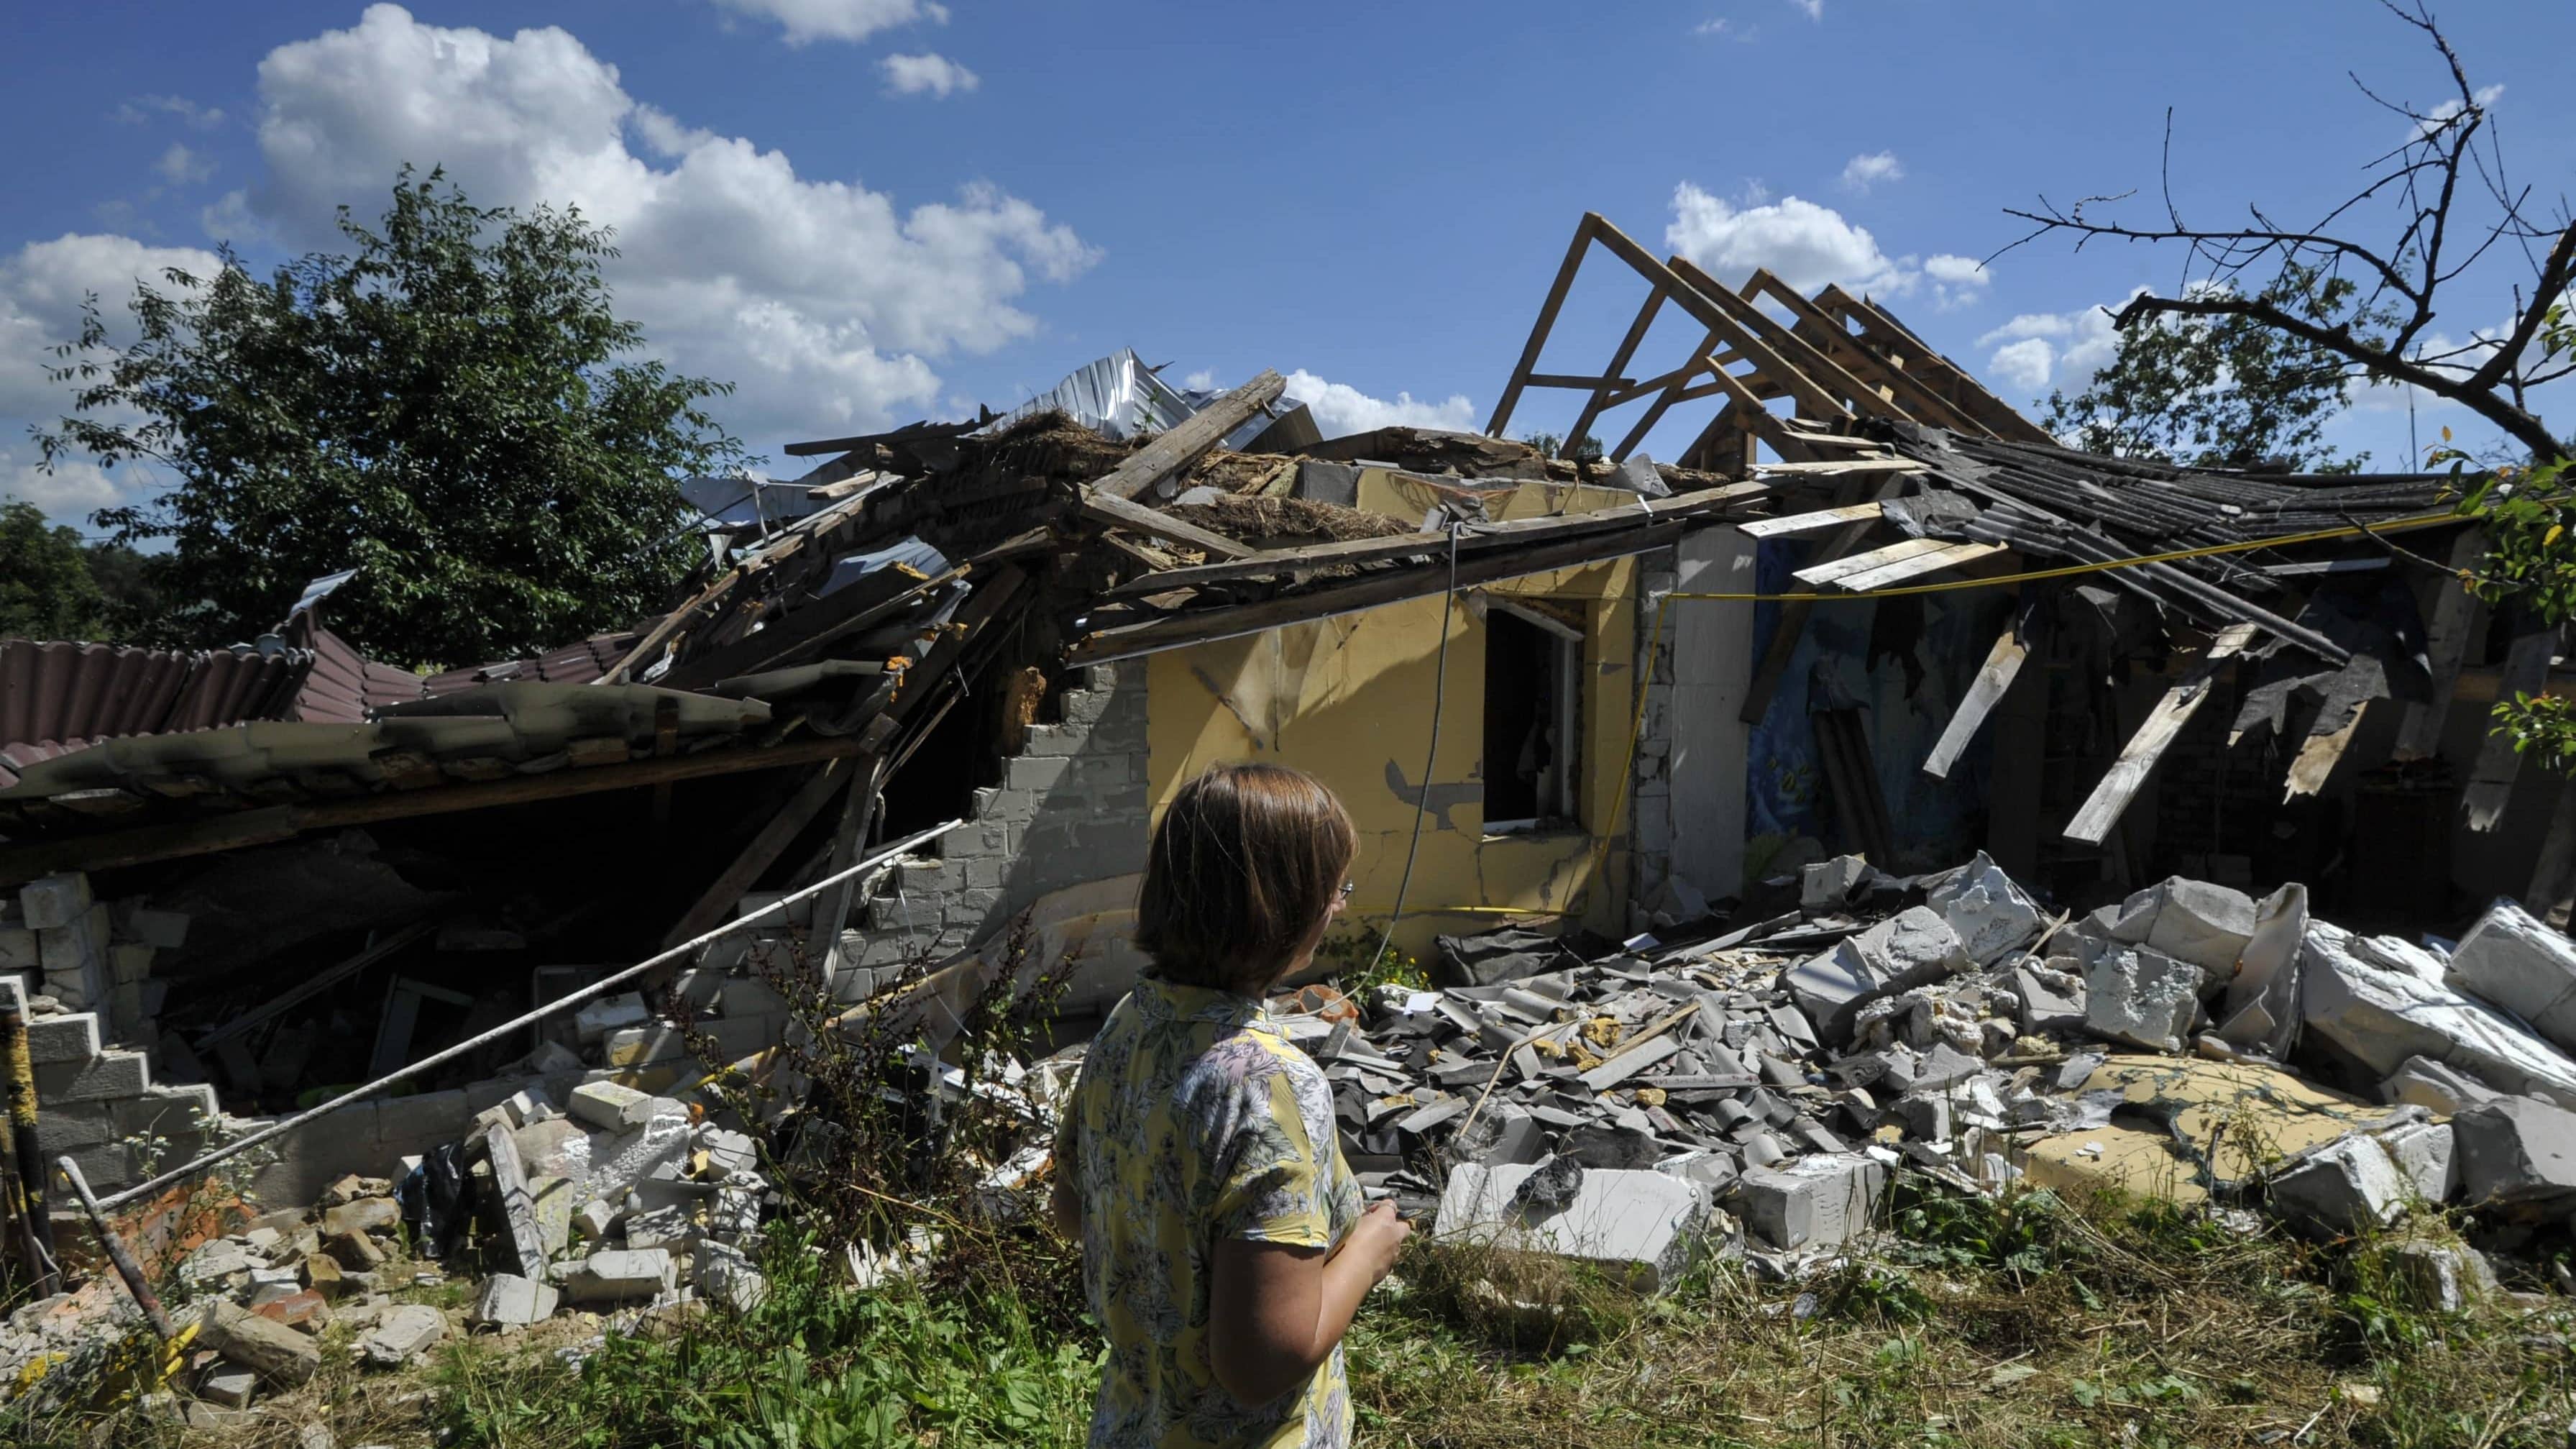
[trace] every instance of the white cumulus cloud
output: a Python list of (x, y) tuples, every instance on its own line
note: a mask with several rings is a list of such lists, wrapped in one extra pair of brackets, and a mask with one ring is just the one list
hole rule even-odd
[(112, 472), (86, 459), (64, 459), (49, 473), (41, 465), (36, 448), (0, 447), (0, 502), (15, 500), (34, 504), (51, 523), (67, 525), (88, 533), (90, 515), (98, 510), (151, 494), (150, 480), (141, 477), (130, 463)]
[(69, 407), (70, 389), (45, 377), (47, 367), (61, 362), (47, 350), (77, 337), (83, 300), (94, 293), (99, 299), (113, 342), (125, 336), (126, 305), (140, 280), (167, 292), (164, 274), (173, 268), (204, 277), (220, 266), (215, 254), (200, 249), (150, 246), (126, 236), (69, 233), (52, 240), (23, 244), (15, 255), (0, 259), (0, 417), (49, 422)]
[(857, 42), (884, 30), (923, 21), (942, 23), (949, 17), (946, 7), (931, 0), (717, 0), (718, 4), (737, 13), (778, 22), (789, 45), (801, 46), (819, 39)]
[(145, 95), (132, 98), (120, 104), (114, 118), (124, 124), (143, 124), (162, 116), (169, 116), (194, 129), (212, 129), (222, 124), (226, 113), (220, 109), (202, 106), (188, 98), (172, 95)]
[(1476, 421), (1472, 402), (1463, 393), (1436, 402), (1417, 400), (1408, 392), (1399, 392), (1392, 401), (1371, 396), (1347, 384), (1330, 382), (1301, 367), (1288, 375), (1284, 394), (1288, 399), (1306, 404), (1323, 437), (1332, 438), (1398, 425), (1457, 431), (1473, 430)]
[[(719, 413), (758, 452), (790, 437), (856, 432), (900, 421), (936, 405), (942, 388), (932, 363), (951, 352), (984, 352), (1033, 335), (1038, 322), (1016, 304), (1034, 280), (1066, 282), (1096, 261), (1097, 252), (1031, 204), (984, 184), (966, 184), (953, 199), (900, 207), (893, 196), (842, 181), (801, 176), (784, 153), (694, 127), (629, 95), (615, 70), (562, 28), (523, 29), (512, 36), (422, 24), (397, 5), (375, 4), (355, 26), (276, 48), (259, 65), (258, 143), (267, 173), (237, 204), (227, 198), (211, 215), (250, 217), (288, 246), (335, 245), (333, 207), (349, 203), (363, 219), (382, 209), (399, 165), (440, 166), (480, 205), (576, 205), (588, 220), (613, 227), (621, 255), (607, 266), (620, 313), (641, 323), (653, 348), (681, 370), (739, 384)], [(872, 7), (816, 4), (763, 7), (810, 24)]]
[(154, 164), (154, 170), (170, 184), (177, 185), (203, 181), (213, 173), (214, 162), (184, 145), (172, 143)]
[(1673, 200), (1674, 219), (1665, 232), (1665, 246), (1724, 281), (1737, 282), (1757, 267), (1766, 267), (1800, 292), (1811, 292), (1831, 281), (1855, 290), (1900, 293), (1912, 289), (1918, 274), (1910, 258), (1893, 258), (1883, 252), (1869, 231), (1846, 220), (1838, 211), (1792, 196), (1758, 204), (1734, 204), (1685, 181), (1676, 187)]
[(895, 54), (882, 57), (880, 64), (890, 93), (900, 95), (929, 94), (939, 99), (959, 91), (973, 91), (980, 85), (980, 77), (970, 69), (935, 53)]
[(2116, 305), (2084, 307), (2064, 313), (2021, 313), (1980, 337), (1978, 345), (1991, 348), (1986, 369), (2027, 397), (2038, 397), (2053, 389), (2080, 391), (2094, 374), (2117, 358), (2119, 335), (2112, 321)]
[(1900, 181), (1906, 175), (1899, 159), (1892, 151), (1883, 151), (1855, 155), (1848, 161), (1841, 174), (1841, 183), (1846, 189), (1865, 194), (1878, 184)]

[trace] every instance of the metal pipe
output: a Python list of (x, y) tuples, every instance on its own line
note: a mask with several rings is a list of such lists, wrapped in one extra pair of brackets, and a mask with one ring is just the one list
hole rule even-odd
[(32, 1055), (23, 1005), (0, 1006), (0, 1067), (6, 1074), (7, 1111), (11, 1130), (12, 1164), (18, 1186), (17, 1199), (12, 1205), (19, 1220), (23, 1254), (40, 1299), (59, 1290), (58, 1258), (44, 1194), (46, 1174), (41, 1161), (37, 1133), (38, 1101), (32, 1073)]
[(156, 1333), (165, 1342), (175, 1337), (175, 1327), (126, 1245), (107, 1222), (101, 1203), (94, 1195), (74, 1158), (65, 1154), (56, 1163), (82, 1203), (92, 1227), (120, 1278)]
[(964, 825), (964, 820), (954, 820), (916, 833), (845, 869), (773, 902), (514, 1019), (390, 1073), (309, 1110), (244, 1136), (155, 1178), (107, 1197), (103, 1204), (111, 1208), (147, 1197), (221, 1162), (379, 1092), (385, 1088), (480, 1049), (544, 1018), (584, 1003), (707, 944), (738, 931)]

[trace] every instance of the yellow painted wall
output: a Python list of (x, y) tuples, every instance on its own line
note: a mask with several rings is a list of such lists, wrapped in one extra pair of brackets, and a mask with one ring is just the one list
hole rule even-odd
[[(1361, 831), (1352, 917), (1382, 931), (1403, 873), (1430, 739), (1444, 610), (1448, 640), (1446, 689), (1432, 792), (1397, 944), (1425, 957), (1433, 935), (1470, 932), (1515, 922), (1553, 924), (1568, 917), (1610, 934), (1625, 934), (1625, 844), (1601, 849), (1603, 835), (1626, 830), (1625, 771), (1633, 723), (1637, 560), (1623, 559), (1486, 586), (1493, 593), (1579, 603), (1586, 617), (1578, 805), (1583, 830), (1484, 837), (1482, 805), (1450, 793), (1482, 782), (1485, 626), (1464, 599), (1427, 598), (1148, 657), (1152, 789), (1157, 813), (1181, 783), (1214, 762), (1276, 761), (1313, 773), (1339, 794)], [(1531, 483), (1487, 505), (1500, 519), (1637, 504), (1633, 493)], [(1373, 469), (1362, 477), (1359, 503), (1371, 511), (1419, 523), (1431, 500), (1423, 486)]]

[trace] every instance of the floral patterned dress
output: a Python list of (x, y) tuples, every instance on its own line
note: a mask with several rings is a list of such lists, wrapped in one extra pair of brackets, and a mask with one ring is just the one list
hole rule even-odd
[(1113, 1012), (1086, 1055), (1058, 1147), (1059, 1170), (1072, 1171), (1082, 1207), (1085, 1282), (1091, 1308), (1111, 1344), (1089, 1436), (1094, 1449), (1336, 1449), (1351, 1443), (1352, 1413), (1340, 1348), (1305, 1382), (1269, 1404), (1242, 1408), (1214, 1378), (1208, 1344), (1210, 1267), (1214, 1245), (1223, 1237), (1326, 1249), (1341, 1240), (1361, 1211), (1360, 1192), (1340, 1153), (1328, 1085), (1320, 1068), (1271, 1024), (1257, 1001), (1230, 993), (1146, 978)]

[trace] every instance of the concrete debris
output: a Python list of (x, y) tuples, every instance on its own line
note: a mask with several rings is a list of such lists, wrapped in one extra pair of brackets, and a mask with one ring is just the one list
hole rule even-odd
[(1571, 1196), (1542, 1205), (1516, 1206), (1515, 1193), (1541, 1168), (1516, 1164), (1494, 1168), (1469, 1163), (1453, 1171), (1439, 1207), (1436, 1229), (1441, 1237), (1484, 1243), (1507, 1250), (1544, 1252), (1593, 1264), (1650, 1293), (1672, 1283), (1689, 1265), (1709, 1207), (1705, 1190), (1694, 1181), (1654, 1171), (1596, 1170), (1582, 1172)]
[(1747, 1231), (1778, 1250), (1839, 1247), (1865, 1231), (1888, 1175), (1884, 1164), (1858, 1153), (1809, 1157), (1778, 1167), (1755, 1168), (1744, 1173), (1732, 1201)]
[(2309, 925), (2300, 967), (2303, 1024), (2378, 1074), (2394, 1073), (2410, 1058), (2420, 1057), (2468, 1072), (2499, 1091), (2576, 1107), (2576, 1061), (2482, 1002), (2445, 984), (2446, 962), (2430, 951), (2387, 936), (2362, 937), (2320, 921)]
[(256, 1374), (264, 1382), (279, 1388), (293, 1388), (309, 1380), (320, 1367), (320, 1351), (312, 1338), (220, 1297), (206, 1300), (199, 1317), (198, 1343), (226, 1360)]
[(502, 1273), (487, 1278), (479, 1289), (475, 1304), (467, 1316), (470, 1323), (501, 1328), (505, 1331), (543, 1321), (555, 1312), (560, 1291), (552, 1284), (512, 1274)]
[(2576, 1208), (2576, 1114), (2556, 1105), (2527, 1098), (2508, 1098), (2463, 1110), (2452, 1119), (2461, 1176), (2469, 1204), (2510, 1209), (2516, 1216), (2560, 1219)]
[(2511, 900), (2497, 900), (2461, 939), (2451, 953), (2444, 980), (2452, 989), (2481, 998), (2514, 1014), (2540, 1035), (2563, 1049), (2576, 1050), (2576, 941), (2540, 922)]
[(372, 1328), (358, 1338), (358, 1347), (363, 1360), (372, 1367), (398, 1368), (444, 1338), (447, 1326), (445, 1317), (438, 1309), (420, 1304), (400, 1304), (387, 1309)]
[(2504, 1094), (2496, 1092), (2466, 1072), (2420, 1056), (2409, 1058), (2381, 1082), (2381, 1099), (2392, 1104), (2416, 1105), (2448, 1117), (2477, 1104), (2501, 1099)]
[(1979, 966), (1990, 966), (2033, 943), (2045, 923), (2035, 903), (1981, 850), (1970, 863), (1929, 893), (1928, 902), (1960, 938), (1967, 956)]
[(2086, 1027), (2101, 1039), (2132, 1044), (2153, 1051), (2180, 1052), (2190, 1035), (2203, 979), (2202, 968), (2144, 945), (2108, 948), (2094, 959), (2085, 978)]
[(661, 1248), (641, 1250), (609, 1250), (598, 1252), (561, 1274), (564, 1297), (575, 1304), (590, 1306), (649, 1301), (677, 1285), (672, 1255)]

